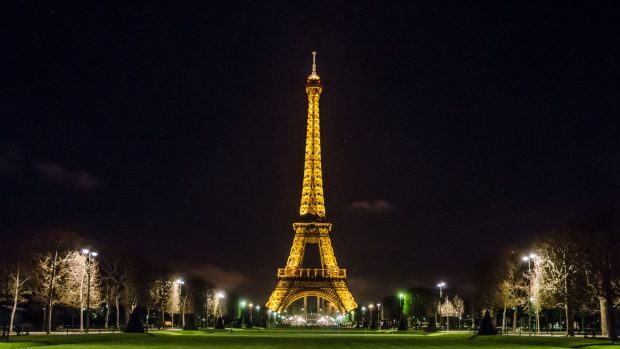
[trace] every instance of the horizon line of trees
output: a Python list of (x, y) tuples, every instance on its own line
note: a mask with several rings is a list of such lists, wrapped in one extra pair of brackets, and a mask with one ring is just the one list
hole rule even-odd
[(221, 290), (216, 290), (210, 282), (201, 277), (186, 276), (182, 282), (177, 273), (166, 268), (156, 268), (138, 256), (124, 255), (115, 251), (107, 251), (94, 257), (81, 249), (88, 244), (85, 238), (73, 232), (61, 230), (56, 230), (41, 235), (20, 245), (14, 241), (6, 246), (6, 252), (1, 255), (0, 293), (5, 310), (9, 308), (8, 321), (8, 333), (15, 332), (17, 311), (27, 309), (32, 313), (42, 314), (42, 329), (49, 334), (55, 329), (56, 317), (63, 311), (69, 311), (79, 317), (79, 330), (84, 332), (86, 316), (90, 314), (98, 318), (100, 326), (121, 328), (129, 322), (130, 315), (140, 307), (145, 325), (154, 324), (159, 327), (174, 325), (175, 317), (179, 318), (181, 327), (196, 327), (195, 319), (204, 322), (225, 317), (232, 311), (228, 300), (237, 296), (231, 293), (222, 298)]
[[(576, 326), (582, 331), (597, 325), (586, 325), (583, 320), (587, 317), (596, 317), (600, 323), (600, 330), (603, 337), (617, 336), (618, 327), (617, 310), (620, 306), (620, 215), (615, 212), (600, 213), (576, 223), (553, 229), (535, 239), (530, 250), (519, 253), (515, 251), (509, 251), (503, 254), (497, 263), (488, 268), (487, 279), (481, 282), (484, 288), (481, 296), (483, 308), (500, 313), (502, 330), (507, 331), (508, 322), (512, 322), (512, 332), (517, 330), (517, 318), (519, 311), (532, 317), (537, 332), (541, 331), (540, 317), (543, 312), (551, 310), (562, 310), (565, 325), (560, 321), (559, 326), (566, 331), (566, 336), (575, 336)], [(582, 323), (576, 322), (576, 316), (581, 317)], [(507, 315), (512, 311), (512, 319)]]

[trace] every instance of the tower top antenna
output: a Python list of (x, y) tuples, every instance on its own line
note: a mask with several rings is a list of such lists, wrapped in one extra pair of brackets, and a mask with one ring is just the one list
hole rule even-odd
[(312, 52), (313, 56), (312, 71), (312, 75), (315, 76), (317, 75), (316, 70), (316, 57), (317, 51), (314, 51)]

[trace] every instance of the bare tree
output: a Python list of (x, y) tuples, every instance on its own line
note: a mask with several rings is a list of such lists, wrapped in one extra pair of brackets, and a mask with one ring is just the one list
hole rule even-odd
[(620, 215), (616, 213), (602, 213), (592, 219), (580, 228), (584, 234), (580, 234), (581, 238), (580, 246), (584, 249), (587, 263), (586, 267), (586, 279), (590, 288), (598, 299), (601, 318), (601, 329), (603, 337), (614, 337), (612, 331), (615, 327), (614, 300), (620, 292), (620, 258), (617, 253), (620, 248)]
[(18, 262), (13, 270), (9, 270), (7, 279), (5, 281), (7, 284), (3, 286), (10, 291), (7, 298), (11, 300), (11, 309), (8, 332), (13, 332), (14, 328), (14, 320), (18, 304), (27, 301), (26, 296), (32, 293), (32, 291), (29, 282), (32, 276), (28, 276), (22, 265)]
[(109, 319), (110, 307), (114, 302), (115, 312), (115, 326), (120, 329), (120, 308), (122, 303), (125, 313), (125, 324), (128, 322), (129, 314), (137, 307), (138, 298), (134, 290), (133, 284), (128, 272), (128, 268), (123, 264), (123, 260), (120, 258), (107, 259), (102, 257), (101, 264), (101, 268), (103, 272), (102, 280), (107, 306), (105, 323), (108, 327)]
[(451, 301), (447, 295), (443, 301), (439, 303), (438, 308), (439, 313), (446, 317), (446, 322), (447, 330), (449, 330), (449, 318), (452, 317), (459, 317), (459, 318), (463, 315), (464, 311), (464, 302), (457, 294)]
[[(90, 302), (89, 307), (94, 308), (99, 304), (101, 299), (101, 292), (99, 268), (96, 260), (92, 259), (88, 261), (88, 256), (78, 251), (69, 251), (63, 267), (65, 269), (63, 282), (58, 287), (58, 302), (79, 309), (80, 315), (80, 331), (84, 330), (84, 311), (87, 307), (86, 300), (90, 293)], [(90, 273), (90, 290), (88, 287), (87, 278)]]
[(543, 280), (544, 276), (541, 265), (542, 261), (541, 257), (538, 255), (531, 259), (531, 270), (526, 274), (529, 279), (529, 295), (530, 299), (528, 307), (531, 307), (536, 316), (536, 324), (537, 332), (540, 333), (540, 312), (544, 305), (548, 304), (549, 297), (547, 293), (545, 293)]
[(69, 258), (69, 254), (61, 250), (58, 244), (54, 251), (44, 253), (38, 256), (37, 261), (37, 269), (38, 291), (46, 299), (47, 307), (47, 326), (46, 330), (47, 334), (51, 333), (53, 311), (53, 306), (56, 304), (59, 293), (57, 285), (61, 284), (67, 272), (65, 265)]
[(503, 309), (502, 324), (502, 331), (506, 332), (506, 314), (508, 309), (512, 308), (513, 310), (512, 329), (513, 333), (516, 332), (517, 318), (517, 307), (525, 304), (527, 300), (527, 291), (526, 280), (523, 275), (520, 263), (514, 252), (505, 255), (502, 268), (503, 268), (503, 274), (497, 289), (497, 296)]
[(541, 291), (549, 296), (548, 299), (553, 306), (565, 309), (567, 327), (566, 336), (574, 336), (574, 312), (579, 292), (583, 293), (585, 286), (580, 282), (583, 278), (579, 277), (584, 274), (584, 264), (585, 258), (577, 242), (573, 239), (571, 231), (565, 231), (561, 232), (557, 232), (538, 241), (535, 248), (540, 259), (541, 285)]
[(70, 231), (59, 229), (40, 234), (31, 240), (33, 254), (35, 263), (33, 277), (33, 283), (34, 297), (40, 299), (45, 306), (47, 324), (45, 325), (47, 334), (51, 333), (53, 321), (53, 307), (58, 302), (60, 294), (63, 290), (64, 280), (68, 273), (67, 264), (70, 258), (70, 252), (77, 250), (78, 246), (83, 245), (84, 239), (79, 235)]
[(168, 279), (159, 279), (150, 283), (149, 290), (152, 306), (160, 309), (162, 326), (164, 325), (165, 321), (165, 316), (166, 310), (170, 302), (172, 294), (172, 281)]

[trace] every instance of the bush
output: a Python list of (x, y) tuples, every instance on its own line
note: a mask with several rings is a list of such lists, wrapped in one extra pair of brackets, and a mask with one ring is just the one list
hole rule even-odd
[(431, 317), (427, 317), (430, 319), (429, 320), (427, 327), (425, 328), (425, 332), (437, 332), (438, 329), (437, 328), (435, 320)]
[(479, 330), (478, 331), (478, 335), (497, 335), (497, 332), (491, 320), (489, 311), (487, 310), (480, 324)]
[(134, 309), (134, 310), (131, 314), (129, 321), (126, 326), (124, 332), (127, 333), (144, 333), (144, 327), (140, 319), (139, 309)]

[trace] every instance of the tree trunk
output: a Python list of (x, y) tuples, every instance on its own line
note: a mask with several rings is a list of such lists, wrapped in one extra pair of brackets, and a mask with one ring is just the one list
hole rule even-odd
[(107, 330), (109, 327), (109, 316), (110, 310), (109, 303), (109, 299), (106, 299), (106, 306), (105, 315), (104, 326)]
[(537, 308), (536, 313), (536, 324), (537, 334), (540, 334), (540, 314)]
[(124, 306), (124, 325), (126, 326), (128, 324), (130, 317), (131, 313), (130, 309), (126, 303)]
[(609, 334), (609, 329), (608, 324), (609, 326), (608, 316), (609, 318), (607, 303), (605, 297), (599, 296), (600, 314), (601, 319), (600, 324), (601, 322), (601, 335), (604, 337), (608, 337), (610, 333)]
[(57, 248), (56, 248), (52, 265), (52, 274), (50, 280), (48, 298), (48, 319), (47, 334), (51, 334), (52, 320), (53, 295), (54, 287), (54, 280), (56, 276), (57, 261), (58, 255), (58, 245)]
[(188, 292), (186, 287), (186, 294), (183, 301), (182, 310), (182, 327), (184, 330), (185, 326), (185, 313), (187, 297), (187, 294)]
[(515, 334), (517, 330), (517, 319), (518, 311), (516, 307), (513, 310), (513, 316), (512, 329), (512, 333)]
[(18, 302), (19, 291), (20, 285), (20, 268), (18, 264), (17, 268), (15, 280), (13, 299), (13, 304), (11, 312), (9, 329), (8, 330), (9, 333), (13, 332), (14, 320), (16, 309)]
[(82, 275), (80, 282), (80, 290), (79, 294), (80, 308), (80, 332), (84, 332), (84, 275)]
[(148, 329), (149, 327), (150, 311), (150, 306), (148, 306), (147, 309), (145, 321), (145, 325)]
[(575, 333), (574, 324), (574, 313), (573, 306), (570, 300), (566, 296), (566, 316), (567, 328), (566, 335), (572, 337), (574, 337)]
[(503, 310), (502, 327), (502, 333), (505, 333), (506, 331), (506, 315), (507, 309), (505, 306)]
[[(569, 280), (568, 274), (564, 280), (565, 305), (566, 315), (567, 328), (566, 335), (574, 338), (574, 315), (572, 297), (571, 293), (573, 286), (570, 291), (568, 286)], [(566, 257), (564, 253), (564, 259), (566, 262)], [(571, 281), (571, 287), (573, 284)], [(560, 323), (561, 326), (561, 320)]]
[(115, 298), (116, 320), (116, 328), (119, 329), (120, 329), (120, 309), (119, 298), (117, 295)]

